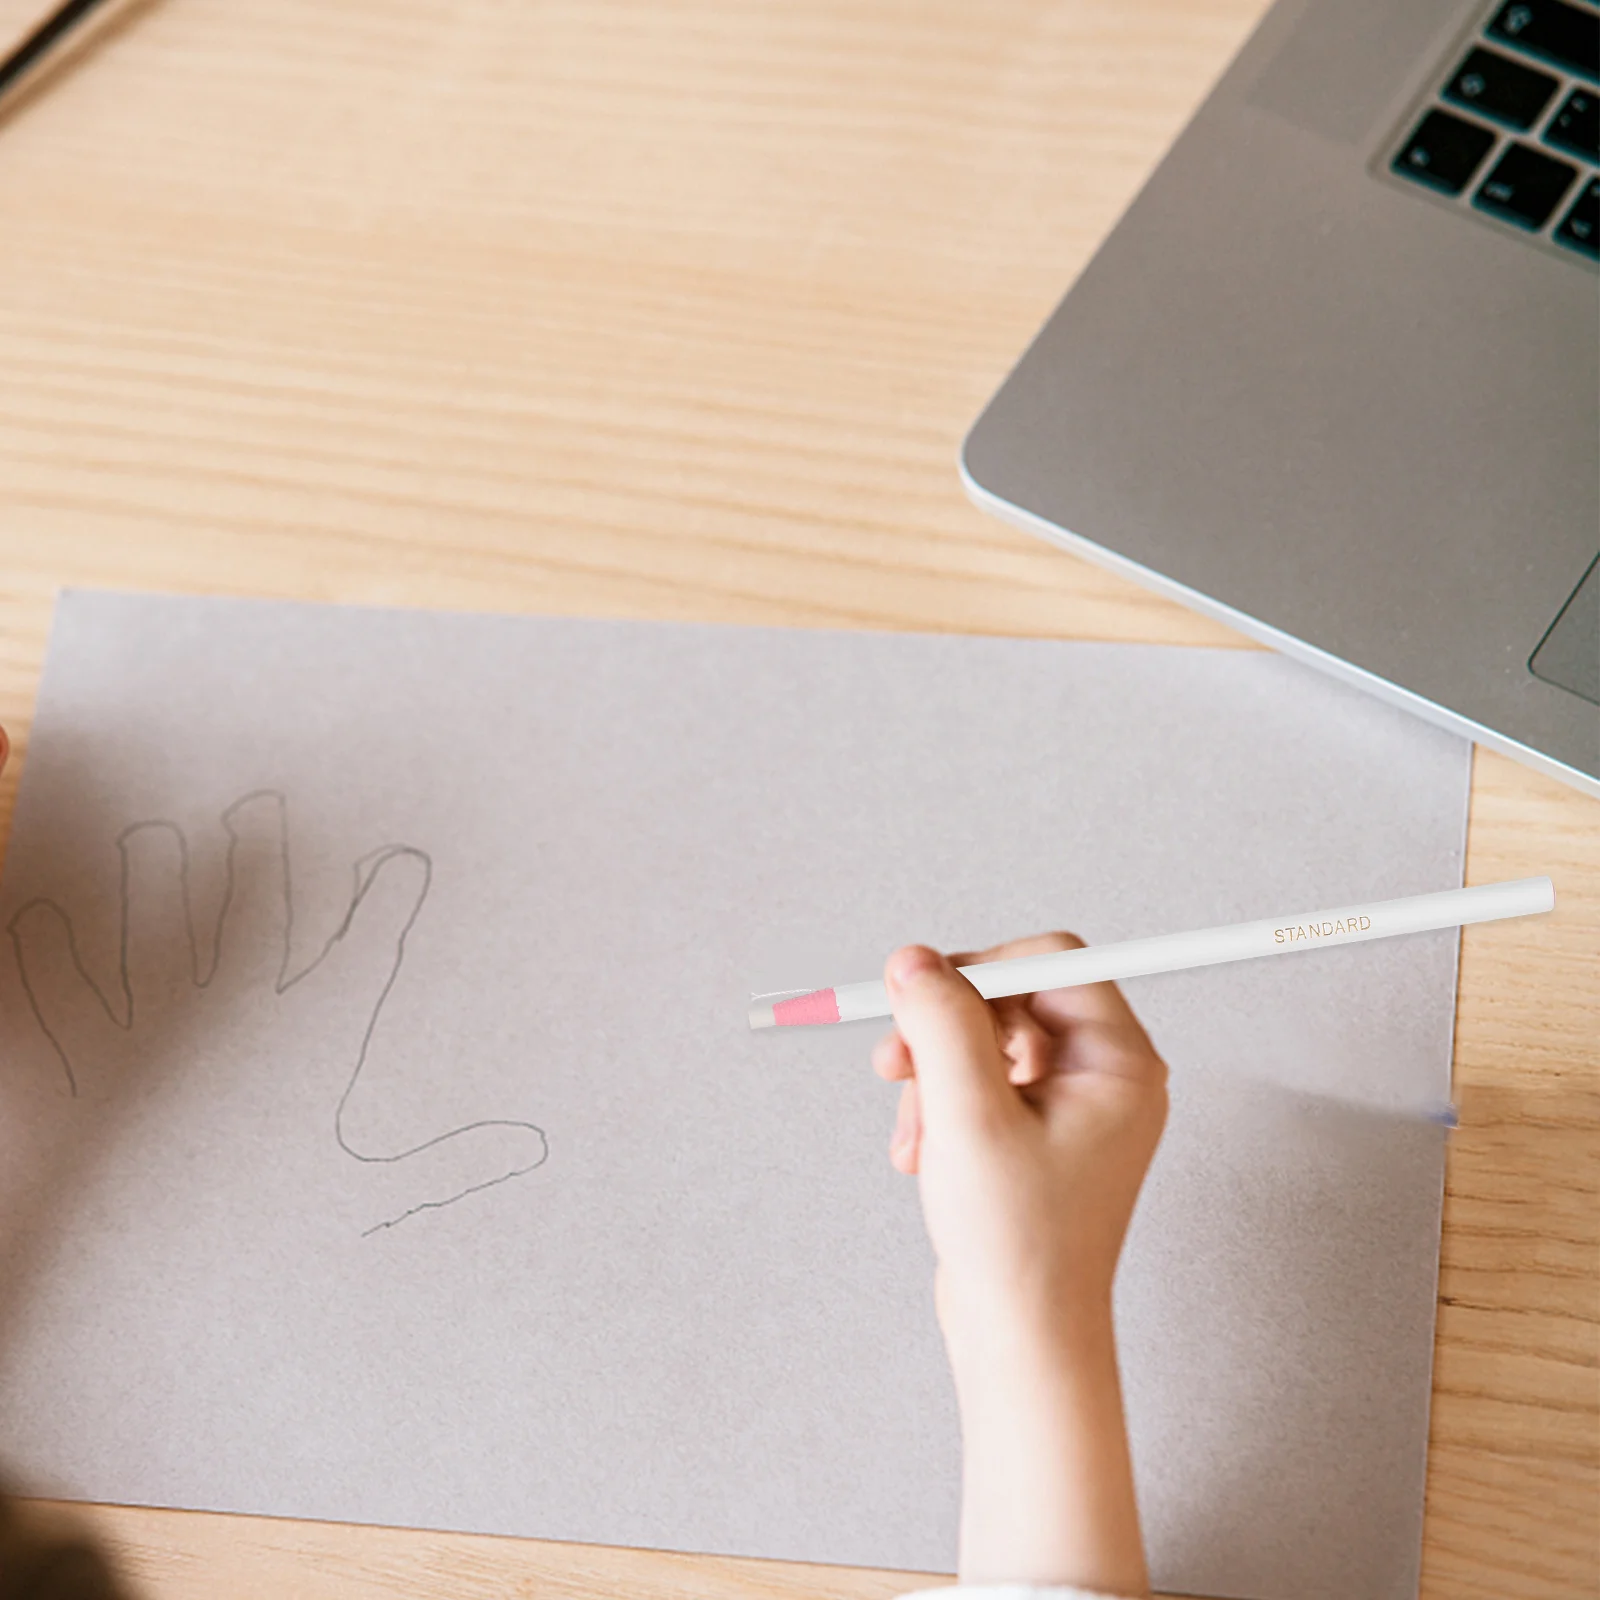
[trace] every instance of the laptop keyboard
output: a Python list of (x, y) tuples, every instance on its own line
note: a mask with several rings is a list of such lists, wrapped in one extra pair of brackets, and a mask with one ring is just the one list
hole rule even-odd
[(1595, 0), (1502, 0), (1487, 12), (1471, 39), (1456, 50), (1389, 161), (1390, 171), (1496, 221), (1591, 261), (1600, 261), (1600, 4)]

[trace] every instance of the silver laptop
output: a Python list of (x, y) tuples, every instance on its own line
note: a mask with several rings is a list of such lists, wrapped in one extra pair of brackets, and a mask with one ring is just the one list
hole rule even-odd
[(979, 505), (1294, 655), (1600, 796), (1600, 8), (1586, 0), (1279, 0), (967, 436), (961, 468)]

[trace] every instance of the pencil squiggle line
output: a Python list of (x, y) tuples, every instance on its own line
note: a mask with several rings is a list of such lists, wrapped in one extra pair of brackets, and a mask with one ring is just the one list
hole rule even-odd
[(277, 803), (283, 866), (283, 947), (273, 988), (280, 997), (318, 969), (349, 931), (359, 907), (386, 861), (405, 855), (422, 864), (424, 885), (397, 939), (395, 959), (365, 1027), (354, 1066), (334, 1110), (334, 1134), (340, 1149), (355, 1160), (370, 1164), (394, 1164), (480, 1128), (513, 1127), (538, 1136), (539, 1159), (468, 1187), (446, 1198), (424, 1202), (363, 1231), (362, 1238), (392, 1228), (423, 1211), (440, 1209), (538, 1169), (549, 1157), (546, 1131), (532, 1123), (513, 1119), (481, 1119), (453, 1128), (404, 1150), (386, 1155), (358, 1150), (345, 1135), (344, 1114), (366, 1064), (376, 1027), (405, 959), (406, 941), (431, 891), (434, 864), (428, 854), (415, 846), (389, 845), (369, 853), (355, 862), (353, 895), (341, 923), (317, 955), (296, 973), (290, 974), (294, 908), (287, 830), (287, 796), (271, 788), (250, 791), (225, 809), (220, 820), (229, 837), (222, 899), (206, 971), (202, 975), (190, 894), (190, 859), (186, 835), (174, 821), (154, 819), (131, 824), (118, 835), (120, 920), (118, 979), (122, 1014), (88, 971), (79, 951), (71, 918), (59, 902), (43, 895), (30, 900), (14, 913), (7, 927), (20, 980), (32, 1014), (62, 1066), (71, 1097), (79, 1097), (79, 1082), (65, 1047), (48, 1024), (24, 962), (20, 924), (37, 909), (52, 913), (62, 925), (72, 966), (114, 1026), (126, 1034), (134, 1026), (136, 1007), (129, 969), (130, 840), (143, 829), (164, 829), (172, 835), (178, 850), (180, 893), (191, 983), (198, 989), (208, 989), (220, 966), (223, 940), (235, 888), (235, 854), (240, 841), (234, 814), (253, 802), (269, 799)]
[[(395, 1227), (421, 1212), (447, 1207), (468, 1196), (493, 1187), (534, 1170), (548, 1160), (548, 1145), (542, 1131), (529, 1124), (518, 1122), (488, 1121), (470, 1124), (442, 1137), (452, 1137), (456, 1133), (483, 1126), (510, 1126), (527, 1128), (540, 1133), (544, 1152), (537, 1161), (529, 1165), (467, 1187), (455, 1195), (444, 1199), (420, 1202), (393, 1218), (379, 1222), (363, 1230), (361, 1237), (366, 1237)], [(394, 1158), (358, 1157), (356, 1159), (400, 1159)]]

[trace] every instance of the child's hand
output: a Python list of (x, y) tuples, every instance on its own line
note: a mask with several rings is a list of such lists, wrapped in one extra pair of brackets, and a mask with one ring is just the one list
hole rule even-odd
[(898, 1169), (918, 1175), (927, 1227), (937, 1256), (937, 1303), (961, 1403), (966, 1452), (961, 1574), (971, 1580), (1077, 1584), (1121, 1593), (1144, 1592), (1146, 1581), (1123, 1424), (1111, 1323), (1111, 1287), (1124, 1233), (1166, 1117), (1165, 1067), (1115, 985), (1099, 984), (986, 1004), (954, 966), (1079, 946), (1072, 935), (1053, 934), (950, 960), (915, 945), (895, 953), (885, 974), (897, 1027), (874, 1051), (874, 1066), (886, 1078), (906, 1081), (890, 1155)]
[(890, 1156), (899, 1170), (919, 1176), (927, 1224), (939, 1263), (940, 1315), (948, 1337), (964, 1338), (968, 1314), (986, 1323), (1001, 1316), (1051, 1322), (1097, 1314), (1106, 1308), (1124, 1232), (1165, 1121), (1165, 1067), (1115, 985), (1105, 983), (985, 1003), (954, 967), (1082, 946), (1069, 934), (1051, 934), (948, 960), (915, 945), (895, 953), (885, 971), (898, 1029), (878, 1043), (872, 1063), (884, 1078), (905, 1081)]

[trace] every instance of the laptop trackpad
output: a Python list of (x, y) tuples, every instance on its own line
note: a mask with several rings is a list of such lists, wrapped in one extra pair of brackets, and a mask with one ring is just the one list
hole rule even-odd
[(1600, 556), (1596, 557), (1535, 651), (1528, 665), (1536, 676), (1600, 705)]

